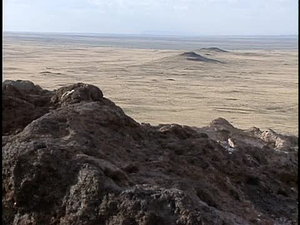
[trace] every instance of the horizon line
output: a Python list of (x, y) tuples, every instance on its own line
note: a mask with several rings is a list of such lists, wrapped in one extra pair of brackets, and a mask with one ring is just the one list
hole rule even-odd
[(225, 37), (240, 36), (255, 37), (259, 36), (264, 37), (288, 36), (298, 36), (298, 34), (189, 34), (169, 33), (160, 33), (150, 32), (130, 33), (110, 33), (90, 32), (72, 32), (52, 31), (14, 31), (4, 30), (1, 32), (6, 33), (14, 33), (35, 34), (55, 34), (86, 35), (104, 35), (133, 36), (184, 36), (188, 37), (215, 36)]

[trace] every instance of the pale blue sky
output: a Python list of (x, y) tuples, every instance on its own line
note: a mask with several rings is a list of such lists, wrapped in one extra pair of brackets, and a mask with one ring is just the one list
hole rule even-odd
[(4, 31), (52, 32), (98, 33), (125, 34), (139, 34), (143, 33), (154, 34), (202, 35), (291, 35), (298, 34), (298, 0), (3, 0), (4, 12)]

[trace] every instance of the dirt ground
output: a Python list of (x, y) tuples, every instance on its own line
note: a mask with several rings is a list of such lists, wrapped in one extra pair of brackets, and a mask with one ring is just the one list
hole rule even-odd
[(90, 83), (99, 87), (107, 97), (123, 108), (127, 114), (139, 122), (145, 122), (153, 124), (168, 123), (176, 123), (200, 127), (205, 126), (216, 117), (224, 117), (235, 126), (244, 129), (254, 126), (264, 129), (269, 128), (281, 133), (298, 135), (298, 50), (237, 50), (226, 52), (220, 52), (197, 49), (193, 51), (205, 57), (221, 61), (223, 63), (194, 61), (179, 55), (185, 51), (177, 50), (162, 50), (113, 47), (79, 46), (66, 45), (51, 43), (46, 45), (36, 42), (11, 42), (5, 41), (3, 48), (3, 80), (10, 79), (15, 80), (20, 79), (29, 80), (47, 89), (56, 89), (64, 85), (80, 82)]

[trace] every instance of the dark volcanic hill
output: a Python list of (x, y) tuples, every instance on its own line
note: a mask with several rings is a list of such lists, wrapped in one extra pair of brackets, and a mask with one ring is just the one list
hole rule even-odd
[(227, 52), (229, 51), (225, 50), (215, 47), (210, 47), (208, 48), (201, 48), (201, 50), (205, 50), (215, 52)]
[(197, 61), (206, 62), (218, 63), (222, 63), (222, 62), (217, 60), (204, 57), (194, 52), (185, 52), (179, 55), (187, 60)]
[(297, 224), (298, 208), (298, 141), (296, 137), (281, 135), (272, 130), (262, 131), (257, 128), (246, 130), (237, 129), (224, 119), (215, 119), (208, 127), (196, 128), (174, 124), (167, 124), (156, 126), (138, 123), (126, 115), (122, 109), (105, 97), (99, 88), (88, 84), (79, 83), (51, 91), (44, 90), (28, 81), (7, 81), (2, 84), (3, 137), (2, 141), (2, 224), (36, 224), (137, 225), (194, 225), (209, 224), (213, 225), (282, 224)]

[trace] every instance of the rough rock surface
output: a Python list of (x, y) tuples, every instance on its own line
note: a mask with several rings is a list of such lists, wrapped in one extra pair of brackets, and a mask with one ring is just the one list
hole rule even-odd
[(2, 83), (2, 134), (6, 135), (11, 133), (20, 131), (28, 124), (35, 119), (39, 118), (45, 114), (49, 111), (50, 102), (53, 92), (45, 90), (29, 81), (25, 81), (19, 80), (15, 81), (7, 80)]
[(261, 131), (257, 128), (244, 131), (234, 127), (224, 119), (220, 118), (213, 121), (208, 127), (197, 128), (172, 124), (164, 124), (156, 126), (138, 123), (126, 115), (120, 107), (104, 97), (100, 89), (94, 86), (79, 83), (53, 91), (45, 91), (30, 82), (3, 82), (3, 110), (2, 163), (2, 224), (53, 224), (162, 225), (187, 225), (210, 224), (214, 225), (281, 224), (297, 224), (298, 208), (298, 138), (281, 135), (273, 131)]

